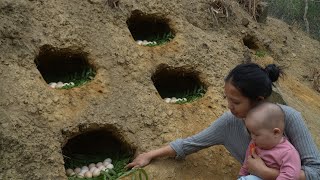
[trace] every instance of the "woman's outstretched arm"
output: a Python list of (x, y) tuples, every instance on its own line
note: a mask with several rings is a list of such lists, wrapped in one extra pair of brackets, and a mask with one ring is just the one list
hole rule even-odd
[(214, 145), (223, 143), (225, 137), (226, 127), (228, 120), (230, 120), (231, 113), (225, 113), (212, 124), (207, 128), (197, 134), (184, 139), (178, 139), (170, 143), (170, 145), (138, 155), (133, 161), (126, 166), (128, 168), (139, 167), (143, 167), (149, 164), (152, 159), (160, 157), (167, 157), (171, 156), (179, 159), (183, 159), (187, 155), (198, 151), (204, 148)]
[(130, 168), (136, 168), (143, 167), (149, 164), (151, 160), (155, 158), (166, 157), (172, 157), (176, 156), (176, 152), (168, 145), (167, 146), (154, 150), (144, 153), (143, 153), (139, 155), (130, 163), (125, 167)]

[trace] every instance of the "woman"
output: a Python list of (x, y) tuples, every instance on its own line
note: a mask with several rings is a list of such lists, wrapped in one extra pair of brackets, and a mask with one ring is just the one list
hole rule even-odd
[[(246, 116), (249, 110), (265, 100), (271, 95), (273, 82), (277, 81), (279, 77), (282, 73), (280, 68), (273, 64), (269, 65), (264, 69), (258, 65), (253, 63), (241, 64), (235, 67), (228, 75), (225, 80), (225, 84), (224, 89), (230, 111), (225, 113), (219, 118), (209, 127), (196, 135), (183, 139), (177, 139), (166, 146), (149, 152), (138, 155), (133, 161), (126, 166), (129, 168), (143, 167), (149, 164), (152, 159), (160, 157), (174, 156), (177, 158), (183, 158), (187, 155), (198, 151), (204, 148), (216, 145), (224, 145), (234, 158), (243, 163), (245, 156), (246, 149), (250, 141), (250, 136), (245, 127), (243, 120)], [(310, 133), (305, 125), (301, 114), (292, 108), (284, 105), (280, 105), (285, 113), (285, 134), (289, 140), (296, 148), (300, 155), (302, 168), (299, 179), (304, 180), (304, 179), (311, 180), (320, 179), (320, 157), (319, 152), (312, 138)], [(279, 174), (278, 170), (267, 167), (259, 156), (254, 154), (252, 158), (248, 158), (248, 168), (250, 173), (265, 179), (275, 179)]]

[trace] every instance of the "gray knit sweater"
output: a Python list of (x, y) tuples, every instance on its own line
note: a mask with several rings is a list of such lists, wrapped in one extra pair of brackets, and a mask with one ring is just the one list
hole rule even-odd
[[(195, 135), (184, 139), (178, 139), (170, 143), (170, 145), (176, 152), (178, 159), (185, 158), (186, 155), (196, 152), (204, 148), (215, 145), (224, 145), (229, 152), (242, 164), (245, 158), (245, 153), (250, 140), (250, 136), (246, 129), (244, 123), (241, 119), (237, 118), (230, 112), (226, 112), (206, 129)], [(290, 142), (293, 144), (299, 153), (301, 158), (302, 168), (305, 172), (307, 180), (320, 180), (320, 154), (309, 132), (300, 113), (292, 108), (284, 105), (280, 105), (285, 113), (285, 134)]]

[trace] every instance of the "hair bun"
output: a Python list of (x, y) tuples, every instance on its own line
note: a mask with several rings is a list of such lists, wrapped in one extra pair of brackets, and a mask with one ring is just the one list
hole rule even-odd
[(269, 77), (272, 82), (273, 82), (277, 81), (279, 77), (282, 73), (282, 71), (280, 67), (279, 67), (274, 64), (270, 64), (266, 66), (265, 69), (265, 70)]

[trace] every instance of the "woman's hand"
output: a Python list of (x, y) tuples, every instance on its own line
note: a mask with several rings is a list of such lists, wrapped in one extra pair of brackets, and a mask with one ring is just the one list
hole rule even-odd
[(136, 168), (143, 167), (149, 164), (152, 159), (162, 157), (172, 157), (176, 155), (176, 153), (168, 144), (167, 146), (154, 150), (150, 151), (146, 153), (143, 153), (137, 156), (133, 161), (134, 162), (129, 163), (126, 167), (127, 168)]
[(147, 153), (143, 153), (139, 155), (132, 161), (132, 162), (126, 165), (126, 168), (138, 168), (143, 167), (148, 165), (152, 159), (152, 157)]
[(252, 155), (253, 156), (249, 156), (247, 162), (248, 170), (250, 173), (251, 174), (255, 175), (263, 179), (267, 179), (265, 180), (272, 179), (276, 179), (279, 174), (279, 170), (274, 169), (267, 167), (263, 161), (256, 153), (257, 152), (253, 152)]

